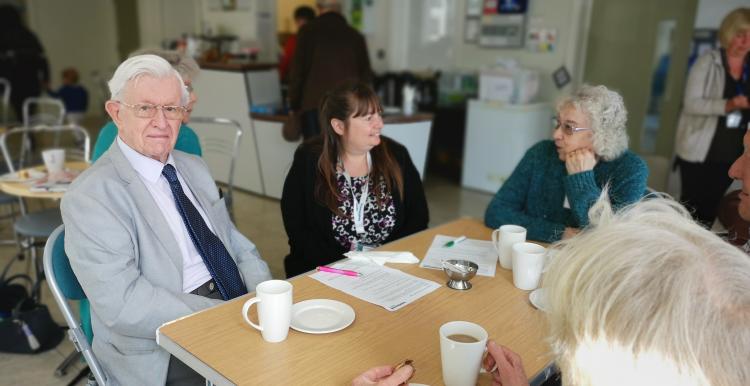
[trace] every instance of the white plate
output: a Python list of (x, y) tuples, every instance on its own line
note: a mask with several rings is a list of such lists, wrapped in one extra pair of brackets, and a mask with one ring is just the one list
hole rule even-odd
[(547, 304), (546, 291), (544, 288), (538, 288), (530, 293), (529, 298), (532, 305), (536, 308), (545, 312), (548, 312)]
[(327, 299), (313, 299), (295, 303), (292, 307), (292, 311), (291, 328), (301, 332), (316, 334), (320, 334), (329, 333), (341, 330), (350, 325), (355, 320), (355, 311), (348, 305), (338, 301)]

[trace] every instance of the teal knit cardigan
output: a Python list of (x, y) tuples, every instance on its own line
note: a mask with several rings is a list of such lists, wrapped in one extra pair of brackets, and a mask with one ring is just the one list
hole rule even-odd
[[(645, 195), (648, 169), (644, 161), (629, 150), (616, 159), (608, 162), (600, 160), (592, 170), (568, 175), (564, 162), (560, 161), (553, 140), (544, 140), (528, 150), (513, 172), (493, 198), (485, 212), (485, 225), (494, 229), (505, 224), (515, 224), (527, 228), (527, 239), (548, 242), (558, 241), (562, 236), (565, 227), (584, 228), (588, 223), (588, 211), (600, 194), (607, 183), (611, 202), (616, 209), (637, 201)], [(570, 208), (564, 208), (564, 197), (568, 198)]]

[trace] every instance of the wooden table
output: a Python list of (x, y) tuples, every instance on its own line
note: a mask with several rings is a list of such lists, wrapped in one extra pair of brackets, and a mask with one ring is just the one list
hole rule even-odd
[[(442, 271), (420, 268), (415, 264), (388, 264), (405, 272), (443, 284), (440, 288), (398, 311), (391, 312), (333, 289), (307, 276), (292, 278), (294, 302), (317, 298), (329, 298), (348, 303), (355, 311), (357, 317), (351, 326), (337, 333), (314, 335), (290, 330), (287, 340), (280, 343), (266, 343), (259, 332), (246, 325), (241, 316), (242, 305), (253, 293), (164, 325), (157, 332), (157, 341), (161, 346), (217, 385), (275, 384), (282, 385), (301, 385), (306, 384), (339, 385), (350, 384), (351, 380), (365, 370), (376, 365), (395, 364), (407, 358), (414, 360), (416, 372), (411, 382), (433, 385), (442, 385), (442, 379), (438, 329), (444, 323), (455, 320), (473, 321), (484, 327), (492, 338), (518, 352), (523, 359), (526, 372), (533, 379), (550, 365), (549, 347), (545, 341), (547, 326), (542, 312), (533, 308), (528, 301), (528, 292), (513, 287), (511, 271), (497, 267), (495, 278), (479, 276), (472, 279), (473, 288), (468, 291), (456, 291), (445, 286), (446, 277)], [(453, 236), (465, 235), (470, 238), (490, 240), (491, 231), (478, 220), (465, 218), (433, 228), (383, 246), (382, 250), (413, 252), (419, 258), (423, 258), (436, 233)], [(490, 385), (491, 381), (489, 374), (481, 374), (479, 385)], [(251, 311), (251, 319), (257, 320), (256, 312)]]
[[(0, 181), (0, 190), (8, 194), (21, 197), (32, 198), (55, 199), (61, 199), (65, 192), (32, 192), (30, 189), (31, 187), (28, 181)], [(91, 165), (82, 161), (65, 162), (65, 168), (71, 170), (83, 171)], [(45, 170), (45, 166), (35, 166), (37, 167), (27, 168), (18, 172), (20, 173), (32, 169), (43, 171)]]

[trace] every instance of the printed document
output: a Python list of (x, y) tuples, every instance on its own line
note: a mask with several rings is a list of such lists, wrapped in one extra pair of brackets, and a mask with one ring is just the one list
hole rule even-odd
[(352, 261), (348, 259), (331, 265), (330, 267), (359, 272), (361, 276), (355, 277), (326, 272), (317, 272), (309, 276), (324, 284), (365, 301), (378, 305), (390, 311), (395, 311), (409, 304), (440, 287), (441, 285), (435, 282), (417, 277), (392, 268), (360, 261)]
[(441, 235), (436, 235), (426, 255), (422, 260), (419, 267), (434, 269), (438, 269), (442, 270), (442, 261), (454, 259), (472, 261), (478, 265), (477, 275), (494, 277), (498, 258), (491, 241), (471, 239), (467, 239), (456, 244), (451, 247), (443, 246), (448, 242), (456, 239), (456, 237)]

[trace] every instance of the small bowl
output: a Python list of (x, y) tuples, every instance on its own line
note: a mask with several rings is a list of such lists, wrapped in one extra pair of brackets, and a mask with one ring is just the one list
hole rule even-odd
[(446, 285), (450, 288), (458, 290), (467, 290), (473, 287), (469, 282), (476, 274), (479, 266), (475, 263), (467, 260), (446, 260), (443, 264), (443, 270), (449, 279)]

